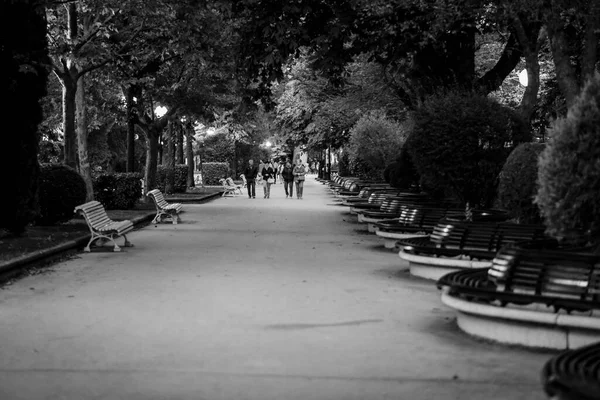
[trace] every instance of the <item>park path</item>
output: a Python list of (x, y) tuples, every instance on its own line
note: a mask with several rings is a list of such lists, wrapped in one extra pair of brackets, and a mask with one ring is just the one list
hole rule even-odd
[(360, 233), (342, 207), (333, 205), (323, 186), (308, 178), (304, 200), (285, 199), (282, 185), (274, 185), (271, 199), (224, 198), (200, 205), (186, 205), (181, 225), (151, 225), (130, 235), (135, 246), (121, 253), (103, 252), (84, 254), (55, 266), (50, 273), (25, 278), (0, 291), (0, 399), (145, 399), (224, 399), (228, 400), (351, 399), (544, 399), (539, 380), (540, 368), (550, 355), (476, 341), (457, 330), (453, 312), (441, 304), (440, 295), (432, 283), (410, 277), (398, 256), (379, 247), (377, 237)]

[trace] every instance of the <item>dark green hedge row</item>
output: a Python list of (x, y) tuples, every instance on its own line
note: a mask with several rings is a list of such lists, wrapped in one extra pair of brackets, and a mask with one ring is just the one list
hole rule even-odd
[(93, 182), (95, 199), (104, 205), (105, 209), (130, 209), (134, 207), (136, 203), (142, 196), (142, 175), (139, 173), (116, 173), (114, 174), (101, 174), (94, 177)]
[[(187, 165), (183, 164), (175, 165), (174, 171), (174, 182), (173, 193), (185, 193), (187, 189), (187, 177), (188, 169)], [(167, 193), (166, 189), (166, 185), (167, 169), (164, 165), (159, 165), (157, 169), (157, 187), (162, 193)]]
[(62, 164), (42, 164), (40, 167), (39, 188), (39, 214), (35, 221), (37, 225), (52, 225), (68, 221), (74, 216), (74, 208), (79, 205), (85, 203), (87, 192), (85, 182), (80, 174), (72, 168)]
[(205, 185), (219, 185), (219, 179), (228, 177), (230, 173), (230, 168), (228, 163), (224, 162), (208, 162), (202, 164), (202, 174)]

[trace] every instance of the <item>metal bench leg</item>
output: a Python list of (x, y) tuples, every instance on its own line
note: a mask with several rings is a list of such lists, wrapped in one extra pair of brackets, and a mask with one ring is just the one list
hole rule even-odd
[(177, 223), (181, 221), (180, 220), (178, 215), (175, 211), (175, 213), (171, 213), (170, 218), (171, 216), (172, 224), (179, 224)]
[(124, 240), (124, 244), (123, 247), (134, 247), (134, 246), (127, 238), (125, 234), (120, 235), (123, 236)]

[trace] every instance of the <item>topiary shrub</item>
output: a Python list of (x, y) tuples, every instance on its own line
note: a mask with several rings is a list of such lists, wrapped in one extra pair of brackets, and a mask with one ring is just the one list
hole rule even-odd
[(220, 185), (219, 179), (229, 176), (230, 171), (229, 164), (225, 162), (208, 162), (202, 164), (202, 173), (203, 181), (205, 185)]
[(354, 170), (356, 176), (373, 179), (381, 179), (386, 166), (393, 162), (412, 128), (412, 120), (407, 120), (399, 123), (388, 118), (383, 112), (374, 111), (362, 116), (351, 129), (349, 141), (346, 147), (350, 163), (350, 168)]
[(538, 172), (539, 188), (535, 199), (550, 234), (558, 238), (574, 238), (582, 230), (586, 238), (596, 245), (600, 244), (600, 75), (596, 74), (594, 78), (586, 85), (576, 102), (569, 110), (566, 118), (557, 120), (550, 131), (550, 139), (545, 150), (540, 157)]
[[(187, 189), (187, 164), (179, 164), (175, 165), (174, 172), (174, 182), (173, 193), (185, 193)], [(166, 182), (167, 168), (163, 165), (159, 165), (157, 169), (157, 188), (166, 194)]]
[(423, 189), (429, 192), (439, 190), (472, 206), (491, 207), (495, 198), (499, 173), (514, 146), (529, 139), (529, 133), (527, 125), (516, 112), (486, 97), (472, 93), (450, 92), (429, 98), (414, 113), (415, 124), (409, 148), (410, 154), (420, 178)]
[(522, 143), (514, 149), (507, 159), (506, 162), (499, 175), (497, 206), (508, 211), (509, 216), (521, 223), (539, 223), (541, 220), (538, 207), (534, 202), (534, 198), (537, 193), (538, 186), (537, 185), (538, 163), (539, 155), (545, 149), (545, 144), (541, 143)]
[(106, 209), (117, 209), (122, 210), (135, 208), (134, 207), (142, 195), (142, 184), (141, 179), (144, 177), (139, 173), (117, 173), (113, 174), (99, 174), (93, 178), (93, 185), (96, 200), (103, 204)]
[(390, 177), (389, 184), (394, 187), (401, 189), (408, 189), (415, 186), (418, 186), (419, 182), (419, 176), (413, 163), (408, 148), (410, 145), (410, 135), (402, 148), (395, 162), (389, 173)]
[(62, 164), (43, 164), (40, 166), (39, 189), (39, 215), (36, 220), (36, 225), (52, 225), (68, 221), (74, 216), (74, 208), (79, 205), (85, 203), (86, 197), (86, 186), (82, 176), (77, 171), (72, 168)]

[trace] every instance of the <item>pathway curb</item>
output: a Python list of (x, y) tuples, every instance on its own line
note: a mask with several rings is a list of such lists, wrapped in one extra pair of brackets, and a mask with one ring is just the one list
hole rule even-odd
[[(4, 274), (15, 271), (20, 268), (24, 268), (37, 261), (54, 256), (61, 253), (84, 246), (90, 238), (90, 234), (86, 234), (74, 239), (57, 245), (52, 247), (39, 250), (4, 262), (0, 262), (0, 274)], [(135, 228), (139, 228), (150, 223), (156, 215), (156, 211), (149, 211), (146, 215), (142, 215), (131, 219)], [(221, 196), (221, 192), (217, 192), (209, 195), (194, 199), (193, 202), (198, 203), (205, 202)], [(173, 201), (171, 198), (169, 201)]]

